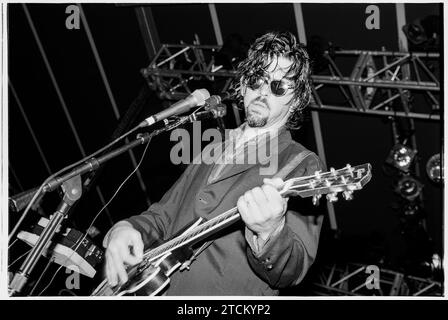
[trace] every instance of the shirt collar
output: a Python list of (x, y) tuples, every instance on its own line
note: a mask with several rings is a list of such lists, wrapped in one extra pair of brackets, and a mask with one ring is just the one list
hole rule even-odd
[(245, 122), (237, 128), (230, 130), (229, 134), (229, 138), (235, 141), (237, 145), (246, 144), (257, 144), (263, 137), (264, 142), (266, 135), (271, 139), (278, 136), (286, 130), (285, 126), (279, 126), (281, 127), (276, 126), (268, 128), (255, 128), (256, 130), (251, 132), (255, 133), (249, 136), (244, 134), (244, 132), (248, 126), (247, 122)]

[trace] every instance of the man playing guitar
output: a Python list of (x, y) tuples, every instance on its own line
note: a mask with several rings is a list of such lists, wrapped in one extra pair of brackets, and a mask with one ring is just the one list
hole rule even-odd
[(125, 265), (132, 266), (141, 262), (146, 249), (161, 241), (169, 239), (189, 223), (200, 218), (209, 220), (236, 205), (243, 223), (222, 230), (213, 238), (213, 242), (198, 256), (189, 268), (172, 275), (165, 295), (277, 295), (279, 289), (298, 284), (304, 277), (316, 257), (322, 218), (304, 215), (288, 207), (288, 200), (281, 196), (280, 191), (286, 178), (311, 175), (322, 168), (317, 156), (292, 139), (288, 130), (299, 127), (302, 112), (310, 100), (310, 61), (304, 48), (290, 32), (270, 32), (258, 38), (249, 49), (248, 58), (239, 64), (237, 82), (235, 86), (246, 113), (246, 122), (232, 132), (235, 148), (226, 147), (223, 152), (226, 159), (234, 159), (238, 154), (252, 152), (250, 146), (259, 148), (263, 137), (269, 137), (269, 141), (276, 144), (276, 153), (270, 156), (276, 158), (279, 170), (300, 154), (304, 154), (303, 158), (286, 177), (277, 178), (274, 173), (267, 175), (260, 174), (262, 164), (238, 163), (190, 164), (179, 179), (158, 203), (153, 204), (146, 212), (119, 222), (108, 232), (103, 243), (106, 249), (106, 275), (111, 288), (129, 281)]

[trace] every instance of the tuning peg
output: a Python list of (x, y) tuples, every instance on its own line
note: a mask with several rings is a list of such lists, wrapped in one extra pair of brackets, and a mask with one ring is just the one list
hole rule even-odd
[(353, 173), (354, 169), (352, 168), (350, 164), (347, 164), (346, 167), (346, 169), (353, 178), (354, 173), (353, 175)]
[(317, 194), (312, 197), (312, 202), (314, 206), (315, 206), (319, 205), (319, 201), (321, 197), (321, 194)]
[(334, 176), (336, 176), (336, 171), (332, 166), (330, 169), (331, 174)]
[(321, 171), (320, 169), (319, 171), (315, 171), (315, 175), (316, 179), (320, 180), (321, 178), (321, 173), (320, 175)]
[(338, 201), (337, 193), (328, 193), (326, 197), (329, 202), (334, 202)]
[(353, 199), (353, 191), (349, 191), (351, 190), (348, 191), (344, 191), (343, 194), (343, 198), (348, 201)]

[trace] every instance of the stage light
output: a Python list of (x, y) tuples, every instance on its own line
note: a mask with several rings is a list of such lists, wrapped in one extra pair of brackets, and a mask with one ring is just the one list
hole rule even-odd
[(406, 146), (401, 144), (396, 144), (392, 149), (386, 161), (389, 164), (404, 172), (408, 172), (409, 169), (416, 154), (416, 151)]
[(422, 19), (417, 19), (410, 23), (405, 25), (402, 29), (409, 41), (415, 45), (419, 45), (429, 41), (435, 42), (439, 38), (440, 30), (440, 17), (436, 15), (430, 15)]
[(407, 176), (403, 176), (398, 182), (396, 189), (396, 193), (397, 192), (404, 198), (410, 201), (414, 200), (416, 198), (420, 195), (423, 186), (419, 181), (412, 177), (408, 175)]
[(408, 217), (417, 217), (420, 210), (420, 208), (417, 204), (413, 203), (410, 203), (404, 207), (404, 215)]
[(439, 254), (435, 253), (432, 256), (425, 261), (420, 264), (424, 272), (427, 277), (437, 278), (442, 276), (443, 270), (443, 264), (442, 259)]
[(426, 165), (426, 172), (430, 180), (436, 183), (438, 183), (442, 182), (443, 178), (443, 169), (441, 165), (440, 153), (432, 156), (428, 161)]
[(426, 33), (424, 29), (419, 20), (417, 20), (412, 23), (405, 25), (402, 29), (409, 41), (415, 44), (420, 44), (428, 40)]

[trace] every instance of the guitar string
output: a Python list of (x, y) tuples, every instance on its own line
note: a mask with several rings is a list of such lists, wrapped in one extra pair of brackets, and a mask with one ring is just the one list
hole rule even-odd
[(179, 236), (152, 250), (148, 252), (149, 257), (145, 257), (147, 262), (151, 261), (148, 259), (154, 259), (162, 255), (165, 251), (169, 251), (178, 246), (183, 242), (185, 242), (197, 235), (216, 225), (228, 218), (227, 216), (233, 216), (236, 207), (235, 207), (212, 219), (200, 225), (193, 230), (195, 230)]

